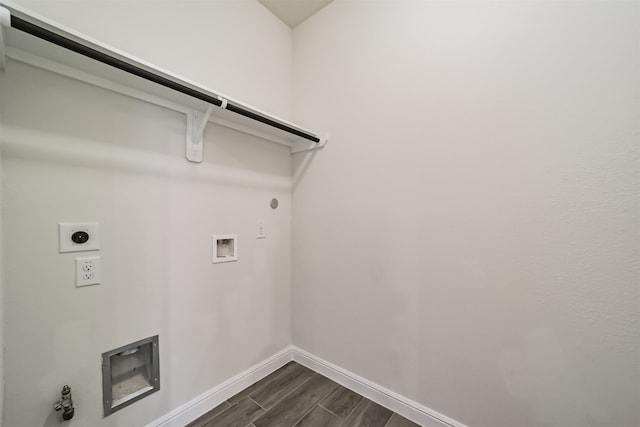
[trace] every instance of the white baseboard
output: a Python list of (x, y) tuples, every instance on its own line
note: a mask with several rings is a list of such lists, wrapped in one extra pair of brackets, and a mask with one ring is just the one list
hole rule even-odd
[(424, 427), (468, 427), (463, 424), (409, 399), (346, 370), (294, 346), (289, 346), (276, 354), (222, 383), (147, 425), (147, 427), (183, 427), (241, 391), (293, 360), (322, 375), (405, 417)]
[(387, 408), (424, 427), (466, 427), (465, 425), (381, 386), (296, 347), (291, 348), (293, 360), (305, 366), (362, 395), (370, 400)]
[(223, 402), (249, 386), (260, 380), (292, 360), (292, 345), (261, 362), (235, 376), (177, 408), (160, 418), (147, 425), (147, 427), (183, 427), (203, 415)]

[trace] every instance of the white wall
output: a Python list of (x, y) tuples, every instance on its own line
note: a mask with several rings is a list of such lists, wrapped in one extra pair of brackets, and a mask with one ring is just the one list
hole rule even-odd
[[(4, 292), (4, 268), (2, 256), (0, 256), (0, 427), (3, 425), (3, 417), (4, 387), (5, 383), (4, 378), (4, 356), (5, 348), (4, 333), (5, 325)], [(0, 208), (0, 254), (2, 254), (2, 250), (4, 238), (2, 215), (2, 211)], [(0, 202), (2, 195), (2, 172), (1, 149), (0, 152)], [(0, 125), (2, 122), (2, 104), (0, 101)], [(0, 77), (0, 99), (2, 96), (2, 80)]]
[[(331, 133), (331, 143), (310, 162), (294, 187), (293, 232), (293, 286), (294, 344), (470, 426), (639, 426), (640, 377), (639, 218), (639, 140), (640, 12), (638, 2), (488, 2), (336, 1), (294, 30), (294, 119)], [(299, 156), (293, 169), (304, 168), (305, 156)]]
[[(183, 115), (11, 61), (2, 78), (2, 219), (4, 239), (6, 314), (6, 387), (4, 411), (4, 427), (57, 426), (51, 409), (64, 383), (72, 387), (77, 410), (71, 426), (143, 426), (291, 344), (290, 284), (291, 167), (289, 149), (210, 124), (205, 131), (205, 162), (197, 165), (184, 160), (185, 119)], [(253, 2), (171, 2), (138, 4), (102, 3), (26, 4), (35, 10), (150, 61), (280, 115), (290, 116), (291, 31), (257, 3)], [(101, 353), (156, 333), (160, 336), (161, 390), (107, 418), (102, 419)], [(74, 288), (74, 257), (87, 254), (58, 254), (57, 225), (60, 221), (100, 221), (101, 229), (102, 285), (83, 288)], [(239, 262), (211, 264), (211, 235), (215, 233), (239, 233)], [(255, 240), (255, 227), (258, 219), (266, 220), (268, 239)], [(232, 24), (239, 28), (236, 37), (219, 33)], [(281, 200), (277, 211), (268, 207), (272, 196)]]
[(115, 0), (47, 1), (11, 0), (53, 20), (135, 56), (221, 92), (229, 96), (284, 118), (291, 117), (291, 49), (292, 37), (291, 30), (256, 0), (210, 0), (192, 1), (170, 0), (128, 0), (124, 2)]

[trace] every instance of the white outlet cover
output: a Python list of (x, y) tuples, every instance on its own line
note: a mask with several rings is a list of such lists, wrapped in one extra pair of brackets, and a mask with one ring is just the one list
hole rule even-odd
[[(100, 248), (100, 227), (98, 222), (88, 222), (84, 223), (59, 223), (59, 253), (75, 252), (99, 250)], [(75, 243), (71, 238), (74, 233), (79, 231), (83, 231), (89, 234), (89, 240), (85, 243)]]
[(79, 287), (99, 284), (101, 282), (100, 271), (100, 256), (88, 257), (76, 258), (76, 287)]

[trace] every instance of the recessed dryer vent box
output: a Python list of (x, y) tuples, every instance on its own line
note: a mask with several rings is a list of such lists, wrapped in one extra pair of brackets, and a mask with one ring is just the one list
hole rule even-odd
[(104, 353), (102, 355), (103, 391), (103, 408), (105, 417), (139, 400), (160, 389), (158, 336), (156, 335)]
[(217, 263), (233, 261), (237, 261), (238, 257), (238, 242), (237, 235), (233, 234), (227, 234), (223, 235), (213, 235), (213, 257), (212, 262)]

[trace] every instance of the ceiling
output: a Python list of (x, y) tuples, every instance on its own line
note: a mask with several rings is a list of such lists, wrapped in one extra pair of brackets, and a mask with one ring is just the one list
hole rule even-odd
[(257, 0), (261, 3), (275, 15), (291, 28), (293, 28), (302, 22), (333, 1), (334, 0)]

